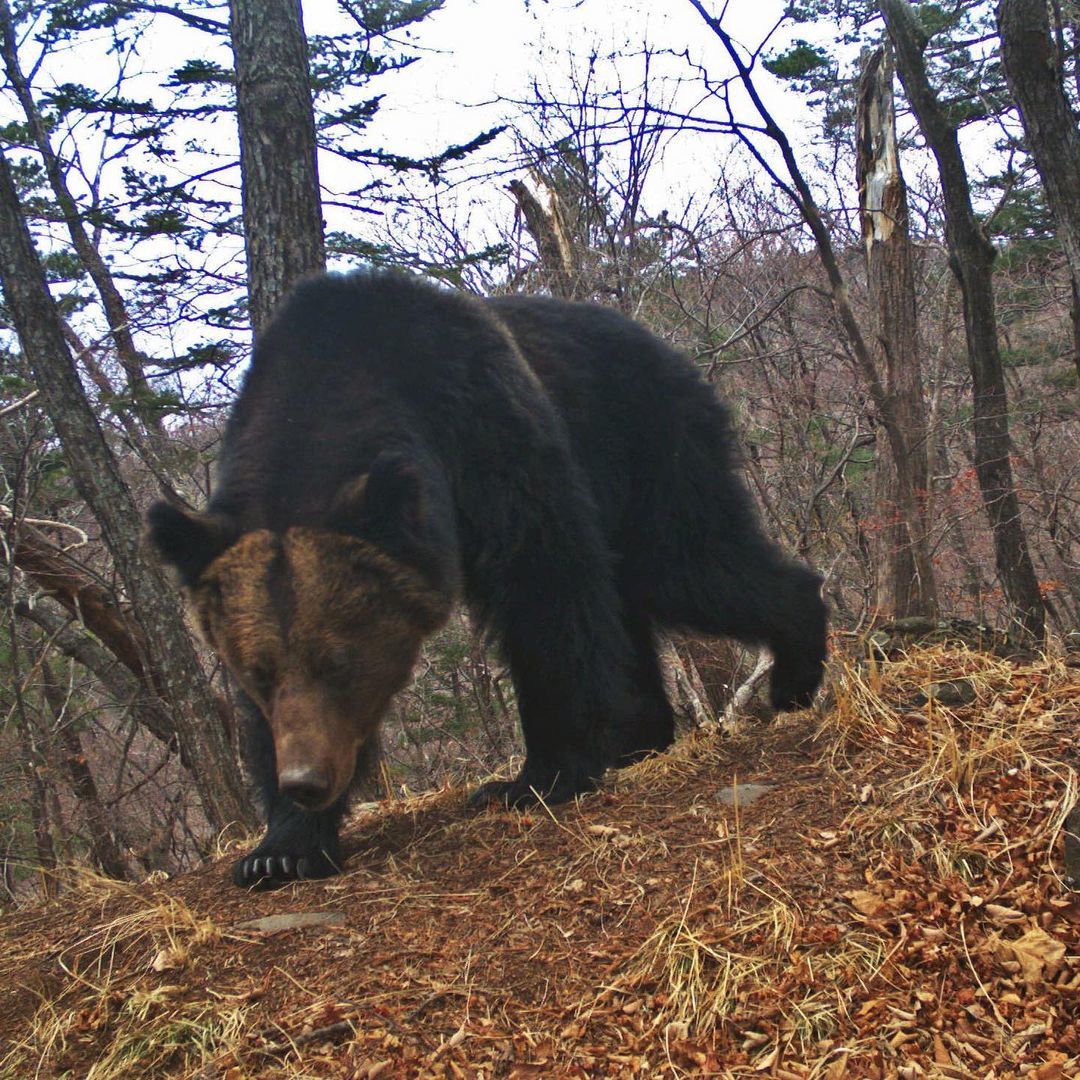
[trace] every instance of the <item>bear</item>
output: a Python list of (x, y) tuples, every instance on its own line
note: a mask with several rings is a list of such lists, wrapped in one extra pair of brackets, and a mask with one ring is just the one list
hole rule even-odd
[(298, 283), (260, 336), (226, 426), (215, 484), (205, 512), (160, 500), (148, 510), (148, 538), (179, 578), (198, 626), (229, 672), (246, 716), (245, 759), (266, 811), (266, 836), (233, 870), (243, 886), (329, 876), (341, 870), (338, 831), (351, 786), (374, 757), (380, 718), (409, 679), (423, 641), (443, 624), (460, 598), (497, 645), (510, 669), (527, 755), (516, 778), (485, 783), (470, 798), (474, 806), (561, 803), (594, 789), (605, 770), (669, 747), (675, 726), (653, 643), (657, 627), (675, 627), (767, 646), (774, 656), (769, 695), (776, 710), (806, 707), (822, 681), (828, 624), (820, 575), (787, 555), (766, 536), (743, 480), (729, 413), (689, 359), (614, 309), (540, 296), (472, 297), (397, 270), (311, 276)]

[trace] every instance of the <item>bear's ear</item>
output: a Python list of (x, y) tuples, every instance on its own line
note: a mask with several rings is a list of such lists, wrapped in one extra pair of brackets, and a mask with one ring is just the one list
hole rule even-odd
[(328, 528), (369, 542), (399, 561), (419, 571), (434, 588), (454, 590), (458, 587), (457, 540), (448, 486), (443, 474), (429, 459), (412, 457), (397, 451), (382, 451), (375, 460), (367, 473), (342, 485), (333, 503)]
[(189, 588), (194, 587), (207, 566), (239, 537), (239, 529), (231, 522), (217, 514), (193, 512), (168, 501), (160, 500), (152, 505), (147, 514), (149, 540), (165, 562), (178, 572), (182, 584)]
[(328, 526), (333, 530), (364, 538), (393, 548), (416, 541), (422, 529), (423, 511), (423, 491), (418, 466), (403, 455), (384, 450), (376, 459), (367, 473), (343, 485), (335, 497)]

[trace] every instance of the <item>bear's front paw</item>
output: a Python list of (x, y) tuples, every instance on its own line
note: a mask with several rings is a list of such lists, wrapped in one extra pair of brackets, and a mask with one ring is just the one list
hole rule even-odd
[(315, 848), (306, 848), (284, 845), (268, 835), (249, 855), (237, 861), (233, 868), (233, 881), (241, 887), (270, 887), (293, 881), (331, 877), (341, 872), (341, 857), (336, 844)]
[(484, 809), (490, 806), (523, 809), (542, 803), (554, 805), (571, 801), (577, 796), (595, 790), (597, 781), (590, 776), (590, 770), (570, 769), (543, 773), (526, 768), (517, 779), (510, 781), (490, 781), (480, 786), (468, 799), (469, 806), (475, 809)]
[(483, 784), (469, 796), (468, 803), (470, 808), (480, 810), (490, 808), (500, 809), (505, 808), (523, 809), (537, 804), (539, 800), (535, 791), (517, 781), (490, 781)]

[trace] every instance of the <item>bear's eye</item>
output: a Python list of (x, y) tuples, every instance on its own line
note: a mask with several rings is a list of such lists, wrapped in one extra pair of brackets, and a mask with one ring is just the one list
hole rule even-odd
[(324, 677), (337, 681), (342, 681), (348, 679), (354, 671), (357, 662), (357, 658), (353, 649), (345, 645), (339, 645), (331, 648), (321, 657), (317, 666)]
[(266, 701), (271, 696), (276, 676), (276, 668), (272, 660), (264, 660), (253, 665), (248, 672), (248, 676), (252, 689)]

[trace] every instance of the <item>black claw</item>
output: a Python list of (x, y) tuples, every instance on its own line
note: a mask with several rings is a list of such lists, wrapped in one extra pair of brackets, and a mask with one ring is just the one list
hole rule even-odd
[(250, 856), (238, 862), (233, 870), (236, 884), (247, 887), (266, 887), (294, 881), (325, 878), (341, 873), (340, 859), (336, 859), (324, 849), (305, 855), (292, 855)]
[(239, 886), (266, 888), (299, 880), (326, 878), (341, 872), (336, 817), (321, 819), (316, 815), (302, 814), (291, 810), (284, 820), (272, 821), (267, 833), (255, 850), (235, 864), (232, 878)]
[[(525, 809), (537, 805), (541, 801), (537, 791), (532, 787), (516, 781), (493, 781), (484, 784), (469, 797), (468, 804), (475, 809), (499, 808), (504, 809)], [(566, 800), (544, 796), (544, 801), (555, 803)]]

